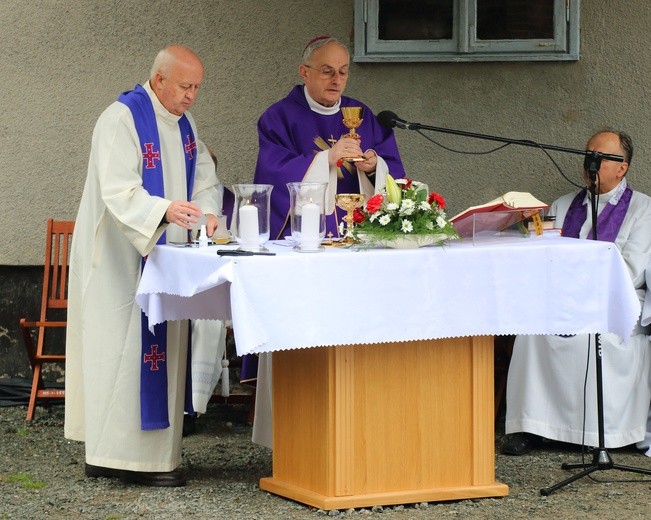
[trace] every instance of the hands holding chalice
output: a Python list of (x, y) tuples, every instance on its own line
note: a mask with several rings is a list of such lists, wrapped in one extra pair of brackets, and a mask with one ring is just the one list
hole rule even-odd
[(343, 124), (349, 129), (348, 133), (344, 135), (331, 146), (328, 156), (329, 164), (340, 166), (342, 161), (354, 162), (358, 169), (367, 173), (371, 173), (375, 171), (377, 160), (375, 152), (371, 150), (363, 152), (361, 148), (361, 142), (360, 135), (354, 130), (362, 124), (362, 107), (344, 107), (341, 109), (343, 117)]

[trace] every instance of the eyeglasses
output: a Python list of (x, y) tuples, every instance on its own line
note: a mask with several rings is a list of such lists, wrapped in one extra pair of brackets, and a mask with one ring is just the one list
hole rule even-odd
[(313, 70), (319, 73), (320, 77), (323, 79), (333, 79), (337, 73), (341, 78), (346, 79), (349, 73), (348, 69), (336, 71), (333, 67), (328, 67), (316, 68), (306, 64), (304, 66)]

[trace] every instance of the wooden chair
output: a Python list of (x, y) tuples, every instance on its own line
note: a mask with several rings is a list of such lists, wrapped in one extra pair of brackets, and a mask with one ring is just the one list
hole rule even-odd
[[(59, 346), (56, 350), (50, 338), (55, 331), (49, 330), (56, 328), (60, 330), (66, 326), (68, 268), (69, 264), (69, 254), (74, 226), (74, 221), (58, 221), (48, 218), (41, 306), (39, 321), (31, 321), (21, 318), (19, 323), (33, 373), (31, 391), (26, 420), (33, 420), (37, 399), (45, 400), (62, 399), (65, 395), (64, 389), (46, 388), (42, 376), (44, 363), (56, 363), (63, 364), (65, 360), (65, 340), (59, 340)], [(37, 340), (35, 345), (31, 331), (37, 329)], [(64, 331), (58, 333), (58, 337), (66, 338)]]

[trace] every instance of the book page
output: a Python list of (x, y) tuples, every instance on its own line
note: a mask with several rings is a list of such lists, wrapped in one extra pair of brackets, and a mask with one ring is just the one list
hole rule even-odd
[(544, 209), (549, 206), (527, 192), (508, 192), (503, 195), (485, 204), (471, 207), (451, 218), (451, 222), (455, 222), (475, 213), (482, 212), (533, 209)]

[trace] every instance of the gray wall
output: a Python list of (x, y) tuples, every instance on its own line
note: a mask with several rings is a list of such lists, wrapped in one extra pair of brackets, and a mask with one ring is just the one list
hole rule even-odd
[[(42, 262), (45, 218), (74, 219), (83, 186), (92, 130), (99, 113), (121, 92), (146, 79), (156, 51), (168, 43), (181, 42), (195, 49), (207, 65), (207, 77), (193, 112), (201, 138), (215, 149), (220, 161), (218, 173), (225, 184), (251, 181), (257, 150), (255, 120), (268, 105), (284, 95), (297, 80), (297, 63), (304, 44), (315, 35), (329, 33), (352, 43), (353, 3), (348, 0), (184, 1), (74, 0), (4, 1), (0, 4), (0, 91), (3, 95), (0, 155), (0, 265), (36, 265)], [(581, 16), (581, 61), (569, 63), (442, 63), (353, 64), (347, 93), (365, 100), (376, 112), (390, 108), (406, 119), (433, 125), (581, 148), (589, 134), (603, 125), (622, 127), (634, 136), (637, 154), (629, 177), (636, 188), (650, 193), (649, 166), (651, 145), (646, 126), (651, 110), (646, 100), (651, 57), (647, 51), (651, 6), (647, 1), (626, 2), (628, 8), (607, 0), (583, 1)], [(446, 196), (451, 214), (509, 191), (529, 191), (546, 202), (571, 189), (540, 150), (513, 146), (489, 156), (464, 156), (445, 151), (414, 132), (398, 131), (397, 137), (408, 173)], [(429, 135), (447, 146), (474, 151), (492, 148), (494, 143), (433, 133)], [(553, 154), (562, 169), (578, 181), (580, 157)]]

